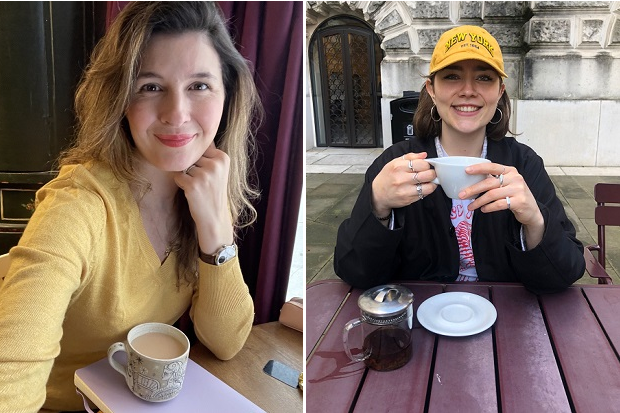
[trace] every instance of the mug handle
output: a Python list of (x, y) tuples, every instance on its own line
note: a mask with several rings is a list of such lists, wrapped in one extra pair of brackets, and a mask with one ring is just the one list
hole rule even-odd
[(348, 343), (348, 335), (350, 330), (361, 325), (362, 323), (361, 318), (357, 318), (347, 322), (343, 330), (343, 342), (345, 351), (348, 357), (352, 360), (356, 362), (366, 360), (369, 356), (369, 352), (365, 351), (361, 356), (354, 356), (351, 352)]
[(127, 379), (126, 366), (121, 364), (113, 358), (114, 354), (119, 351), (123, 351), (127, 353), (124, 343), (120, 342), (116, 342), (109, 347), (107, 354), (108, 359), (109, 363), (114, 369), (120, 373)]
[[(437, 185), (441, 185), (438, 176), (435, 176), (437, 177), (428, 183), (433, 183)], [(427, 162), (433, 167), (431, 168), (436, 170), (435, 163), (431, 162)]]

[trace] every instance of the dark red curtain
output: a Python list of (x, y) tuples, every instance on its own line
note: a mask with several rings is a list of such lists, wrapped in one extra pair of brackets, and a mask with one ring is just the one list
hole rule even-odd
[[(240, 53), (251, 62), (255, 80), (265, 111), (265, 118), (257, 135), (258, 152), (255, 179), (261, 191), (261, 197), (254, 205), (258, 212), (258, 219), (252, 227), (243, 231), (239, 244), (239, 257), (243, 273), (255, 303), (256, 324), (277, 320), (279, 311), (285, 300), (300, 206), (303, 177), (303, 111), (302, 60), (304, 40), (303, 35), (303, 2), (246, 2), (226, 1), (218, 3), (228, 21), (228, 27)], [(108, 21), (109, 23), (128, 2), (108, 2)]]
[(111, 23), (121, 10), (130, 2), (128, 1), (107, 1), (106, 29)]
[(304, 40), (303, 35), (303, 2), (240, 2), (228, 1), (218, 3), (229, 21), (229, 28), (241, 54), (254, 64), (255, 82), (259, 90), (266, 115), (257, 137), (259, 153), (256, 166), (262, 197), (255, 205), (259, 218), (253, 227), (244, 232), (240, 245), (240, 259), (243, 272), (255, 302), (256, 324), (277, 320), (280, 309), (285, 300), (300, 206), (303, 177), (303, 111), (302, 60)]

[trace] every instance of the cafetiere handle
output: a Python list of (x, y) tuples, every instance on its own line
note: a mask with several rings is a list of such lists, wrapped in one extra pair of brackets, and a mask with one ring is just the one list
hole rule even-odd
[(351, 360), (356, 361), (362, 361), (368, 358), (369, 352), (365, 351), (359, 356), (353, 355), (349, 347), (348, 340), (349, 331), (356, 327), (361, 326), (362, 322), (360, 318), (356, 318), (347, 322), (343, 330), (343, 343), (345, 351), (347, 355)]

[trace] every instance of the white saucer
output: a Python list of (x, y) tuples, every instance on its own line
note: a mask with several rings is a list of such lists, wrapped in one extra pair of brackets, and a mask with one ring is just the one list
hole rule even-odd
[(484, 331), (493, 325), (497, 317), (497, 312), (493, 304), (486, 299), (478, 295), (465, 292), (448, 292), (431, 297), (420, 304), (417, 313), (417, 317), (421, 325), (428, 330), (437, 334), (448, 336), (465, 336), (477, 334)]

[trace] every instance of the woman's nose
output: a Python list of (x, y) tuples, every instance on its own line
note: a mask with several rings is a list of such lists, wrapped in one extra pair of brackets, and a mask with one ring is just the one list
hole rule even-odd
[(476, 94), (475, 85), (475, 79), (472, 79), (466, 78), (464, 79), (463, 80), (462, 87), (460, 93), (461, 95), (466, 96), (470, 96)]
[(161, 102), (160, 109), (160, 122), (174, 126), (179, 126), (189, 121), (190, 119), (190, 104), (187, 98), (181, 93), (169, 92)]

